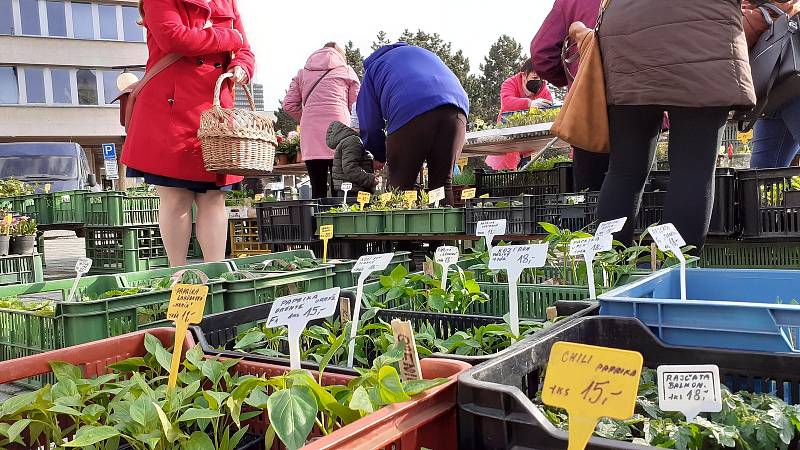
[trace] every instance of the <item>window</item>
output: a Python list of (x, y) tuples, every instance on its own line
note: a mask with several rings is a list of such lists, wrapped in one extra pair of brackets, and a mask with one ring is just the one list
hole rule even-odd
[(70, 71), (65, 69), (51, 69), (51, 73), (53, 97), (53, 103), (58, 104), (72, 104), (72, 89), (70, 81)]
[(90, 4), (82, 3), (72, 3), (73, 29), (74, 37), (81, 39), (95, 39), (94, 30), (92, 9)]
[(112, 104), (115, 98), (119, 95), (119, 91), (117, 87), (117, 77), (120, 75), (121, 71), (103, 71), (102, 73), (104, 86), (105, 102), (107, 104)]
[(0, 0), (0, 35), (14, 35), (14, 27), (12, 9), (12, 0)]
[(140, 16), (138, 8), (134, 7), (122, 6), (123, 21), (124, 39), (125, 41), (140, 42), (144, 42), (144, 29), (138, 23)]
[(62, 1), (47, 1), (46, 5), (48, 26), (48, 32), (49, 36), (67, 37), (67, 34), (65, 8), (65, 3)]
[(39, 18), (39, 5), (38, 0), (19, 0), (20, 9), (22, 26), (22, 34), (27, 35), (40, 35), (41, 33)]
[(118, 39), (117, 26), (117, 7), (112, 5), (98, 5), (100, 29), (100, 37), (103, 39), (111, 39), (116, 40)]
[(0, 104), (18, 104), (19, 102), (18, 84), (17, 77), (17, 71), (15, 67), (0, 67)]
[(77, 77), (78, 99), (80, 105), (98, 105), (97, 79), (94, 70), (84, 69), (79, 69), (77, 72)]
[(46, 103), (44, 77), (44, 70), (37, 68), (25, 68), (24, 72), (25, 84), (27, 96), (27, 103)]

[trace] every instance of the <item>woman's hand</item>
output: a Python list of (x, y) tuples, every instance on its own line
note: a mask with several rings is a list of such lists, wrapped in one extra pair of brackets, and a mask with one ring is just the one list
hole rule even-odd
[(240, 66), (233, 66), (227, 72), (233, 74), (233, 81), (238, 84), (243, 85), (249, 83), (249, 77), (246, 71)]
[(569, 35), (572, 40), (577, 43), (579, 50), (582, 50), (586, 38), (592, 30), (586, 26), (583, 22), (578, 21), (571, 24), (569, 30)]

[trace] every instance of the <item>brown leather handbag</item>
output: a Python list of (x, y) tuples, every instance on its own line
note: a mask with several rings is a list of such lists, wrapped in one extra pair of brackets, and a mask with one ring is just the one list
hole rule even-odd
[(167, 54), (154, 64), (145, 74), (143, 79), (130, 85), (122, 91), (114, 101), (120, 100), (120, 124), (127, 129), (131, 120), (136, 100), (139, 94), (149, 81), (161, 72), (173, 64), (182, 59), (182, 55), (174, 54)]
[(599, 153), (608, 153), (610, 149), (609, 129), (604, 72), (602, 57), (597, 33), (610, 0), (605, 0), (602, 4), (594, 31), (587, 34), (580, 46), (580, 65), (574, 81), (566, 97), (562, 108), (551, 129), (551, 133), (574, 146), (589, 151)]

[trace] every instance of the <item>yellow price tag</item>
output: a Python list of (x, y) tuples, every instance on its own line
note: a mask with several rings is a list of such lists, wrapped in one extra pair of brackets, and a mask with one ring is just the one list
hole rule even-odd
[(410, 208), (417, 201), (418, 197), (418, 192), (416, 191), (405, 191), (404, 194), (404, 199)]
[(329, 240), (333, 238), (334, 234), (334, 225), (325, 225), (321, 226), (319, 232), (320, 238), (323, 242), (323, 263), (327, 263), (328, 244)]
[(484, 194), (479, 197), (481, 198), (490, 198), (490, 195), (488, 194)]
[(754, 134), (754, 130), (751, 129), (750, 131), (746, 132), (737, 132), (737, 140), (745, 144), (749, 143), (752, 139)]
[(209, 288), (203, 285), (198, 285), (176, 284), (172, 289), (167, 315), (168, 320), (176, 321), (175, 343), (172, 358), (172, 362), (168, 382), (168, 387), (173, 388), (176, 386), (179, 369), (183, 343), (190, 324), (197, 324), (202, 321), (204, 309)]
[(542, 399), (545, 404), (565, 409), (569, 414), (569, 443), (568, 450), (584, 450), (600, 418), (605, 417), (621, 420), (629, 419), (634, 412), (643, 363), (642, 355), (636, 352), (564, 342), (558, 342), (552, 346), (542, 393)]
[(263, 201), (264, 199), (264, 194), (256, 194), (254, 200), (257, 202)]
[(457, 161), (457, 165), (461, 168), (462, 168), (467, 165), (468, 165), (469, 161), (468, 158), (464, 157), (463, 158), (459, 158)]
[(3, 219), (3, 224), (5, 228), (6, 236), (10, 235), (10, 228), (13, 222), (13, 215), (11, 214), (6, 214)]
[(389, 192), (382, 194), (380, 197), (381, 202), (383, 203), (387, 203), (391, 201), (393, 196), (394, 195), (390, 192)]
[(357, 195), (357, 200), (360, 205), (361, 209), (362, 212), (364, 208), (364, 205), (370, 202), (371, 198), (371, 194), (368, 192), (359, 191)]
[(476, 196), (476, 188), (468, 188), (462, 190), (461, 199), (463, 200), (474, 199)]
[(46, 183), (44, 186), (44, 192), (46, 193), (50, 193), (52, 186), (50, 183)]

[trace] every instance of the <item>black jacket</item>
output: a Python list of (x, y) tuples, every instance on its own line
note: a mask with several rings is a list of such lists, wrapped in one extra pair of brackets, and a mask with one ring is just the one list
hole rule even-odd
[(340, 122), (336, 121), (331, 123), (327, 133), (327, 144), (331, 149), (335, 149), (335, 154), (333, 162), (333, 176), (335, 189), (340, 190), (343, 182), (351, 182), (353, 186), (353, 193), (361, 191), (375, 193), (373, 169), (373, 157), (365, 148), (358, 134), (351, 128)]

